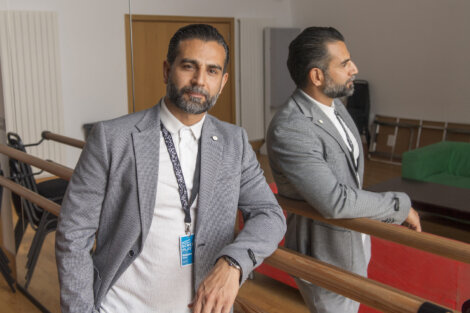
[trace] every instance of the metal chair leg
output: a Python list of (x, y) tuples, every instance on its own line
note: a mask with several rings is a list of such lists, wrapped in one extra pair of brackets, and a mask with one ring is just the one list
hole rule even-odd
[(15, 248), (17, 252), (21, 242), (27, 227), (29, 223), (27, 219), (24, 219), (20, 217), (17, 222), (15, 226), (14, 232), (15, 238)]
[(37, 243), (39, 242), (41, 237), (42, 237), (42, 232), (46, 229), (47, 217), (47, 213), (44, 213), (39, 223), (35, 234), (31, 243), (31, 245), (27, 255), (28, 260), (25, 267), (29, 268), (31, 263), (31, 260), (34, 256), (35, 255), (39, 253), (37, 251), (39, 247), (39, 251), (41, 246)]
[(14, 285), (15, 281), (11, 275), (11, 270), (9, 266), (8, 267), (9, 261), (3, 250), (0, 249), (0, 271), (7, 282), (12, 292), (16, 292)]
[(40, 255), (41, 249), (47, 235), (51, 232), (55, 231), (57, 227), (57, 218), (53, 216), (46, 212), (44, 217), (45, 223), (42, 219), (35, 236), (34, 245), (31, 246), (30, 253), (28, 253), (27, 272), (25, 278), (25, 283), (24, 288), (27, 289), (30, 283), (38, 260)]

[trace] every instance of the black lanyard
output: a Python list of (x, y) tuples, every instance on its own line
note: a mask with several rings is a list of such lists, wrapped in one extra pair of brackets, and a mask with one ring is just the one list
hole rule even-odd
[(162, 132), (167, 149), (169, 153), (178, 185), (180, 199), (185, 216), (184, 222), (185, 224), (185, 231), (186, 235), (190, 235), (191, 219), (190, 208), (195, 200), (199, 190), (200, 158), (200, 148), (198, 149), (198, 153), (196, 163), (196, 168), (194, 176), (193, 184), (193, 188), (191, 197), (188, 201), (188, 194), (182, 170), (171, 135), (168, 130), (164, 127), (163, 123), (160, 123)]

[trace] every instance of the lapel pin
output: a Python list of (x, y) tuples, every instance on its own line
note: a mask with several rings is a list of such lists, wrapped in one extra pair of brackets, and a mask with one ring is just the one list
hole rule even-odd
[(323, 124), (323, 120), (322, 121), (321, 119), (317, 121), (321, 124)]
[(215, 141), (219, 140), (218, 139), (218, 137), (214, 135), (213, 137), (212, 135), (212, 140)]

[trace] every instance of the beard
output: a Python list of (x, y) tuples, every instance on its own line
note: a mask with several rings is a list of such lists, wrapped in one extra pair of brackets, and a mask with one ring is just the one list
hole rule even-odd
[[(206, 112), (214, 106), (218, 98), (219, 94), (210, 97), (209, 93), (204, 89), (200, 87), (185, 86), (178, 90), (176, 86), (170, 78), (167, 85), (167, 95), (170, 101), (177, 107), (185, 112), (192, 114), (200, 114)], [(189, 96), (189, 100), (184, 99), (184, 94), (189, 92), (198, 93), (203, 95), (205, 100), (203, 102), (201, 98)]]
[(355, 77), (356, 76), (354, 76), (348, 80), (343, 84), (336, 84), (331, 77), (326, 71), (325, 73), (325, 86), (323, 90), (323, 93), (330, 98), (334, 99), (335, 98), (346, 97), (351, 96), (354, 92), (354, 84), (352, 84), (349, 88), (348, 85), (349, 83), (354, 81)]

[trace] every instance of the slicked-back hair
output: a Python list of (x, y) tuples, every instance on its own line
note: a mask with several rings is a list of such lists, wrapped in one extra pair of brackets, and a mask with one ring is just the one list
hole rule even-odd
[(313, 68), (318, 68), (325, 72), (327, 71), (330, 58), (326, 44), (329, 43), (339, 41), (344, 41), (344, 37), (339, 31), (332, 27), (310, 27), (303, 30), (289, 45), (289, 53), (287, 63), (288, 69), (293, 80), (299, 88), (307, 86), (309, 72)]
[(170, 40), (167, 55), (167, 61), (171, 66), (179, 53), (179, 45), (181, 41), (193, 39), (198, 39), (206, 42), (210, 41), (214, 41), (221, 45), (225, 51), (224, 74), (226, 71), (227, 65), (229, 61), (229, 51), (228, 46), (225, 41), (222, 35), (212, 26), (205, 24), (191, 24), (178, 29), (177, 31)]

